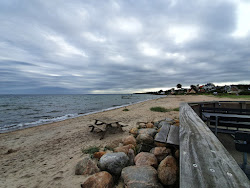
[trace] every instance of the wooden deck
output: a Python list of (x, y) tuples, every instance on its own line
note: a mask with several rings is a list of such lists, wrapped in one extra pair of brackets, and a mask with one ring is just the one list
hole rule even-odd
[(249, 180), (233, 158), (207, 126), (196, 113), (200, 114), (199, 113), (199, 109), (196, 109), (197, 113), (186, 103), (182, 103), (180, 109), (180, 130), (179, 134), (180, 148), (180, 188), (208, 188), (213, 187), (220, 188), (222, 187), (229, 188), (233, 187), (238, 188), (249, 188), (250, 184)]

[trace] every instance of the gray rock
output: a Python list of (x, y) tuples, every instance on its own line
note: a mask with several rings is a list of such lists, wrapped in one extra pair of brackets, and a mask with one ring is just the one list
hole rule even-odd
[(165, 118), (164, 122), (165, 121), (168, 123), (173, 124), (175, 122), (174, 119), (170, 118)]
[(116, 153), (108, 153), (102, 156), (100, 159), (99, 163), (101, 170), (105, 170), (111, 173), (112, 174), (116, 175), (120, 175), (121, 172), (124, 167), (128, 166), (129, 161), (129, 157), (123, 152), (118, 152)]
[(131, 167), (127, 167), (122, 170), (121, 177), (123, 180), (126, 188), (160, 188), (162, 187), (158, 180), (157, 176), (157, 172), (153, 167), (149, 166), (129, 166)]
[(153, 144), (154, 142), (154, 141), (153, 137), (148, 134), (139, 134), (136, 139), (138, 143), (147, 144)]
[(153, 137), (156, 135), (157, 131), (156, 129), (152, 128), (141, 128), (143, 129), (139, 129), (138, 132), (140, 134), (147, 134)]
[(174, 122), (174, 120), (169, 118), (166, 118), (170, 120), (163, 120), (156, 123), (155, 122), (155, 127), (159, 129), (163, 126), (167, 126), (167, 125), (175, 123)]
[(89, 156), (85, 156), (82, 160), (77, 163), (75, 170), (75, 175), (91, 175), (100, 171), (100, 170), (94, 162)]

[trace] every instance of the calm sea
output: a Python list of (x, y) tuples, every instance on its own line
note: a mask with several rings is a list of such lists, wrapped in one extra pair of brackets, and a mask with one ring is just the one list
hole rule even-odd
[(136, 94), (130, 95), (90, 95), (84, 94), (86, 95), (0, 95), (0, 133), (9, 132), (14, 130), (21, 129), (63, 120), (80, 116), (87, 114), (119, 107), (143, 101), (147, 100), (154, 99), (161, 97), (156, 95), (140, 95)]

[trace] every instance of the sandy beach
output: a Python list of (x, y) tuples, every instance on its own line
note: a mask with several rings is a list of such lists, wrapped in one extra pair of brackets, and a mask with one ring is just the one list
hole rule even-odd
[[(83, 157), (82, 149), (91, 146), (118, 145), (122, 138), (128, 135), (128, 131), (133, 127), (135, 127), (137, 122), (144, 122), (161, 120), (167, 117), (172, 118), (178, 118), (179, 112), (174, 111), (163, 113), (150, 111), (150, 107), (161, 106), (167, 108), (177, 108), (181, 102), (223, 100), (234, 100), (225, 98), (221, 99), (208, 96), (169, 96), (166, 97), (131, 105), (127, 107), (130, 111), (121, 111), (125, 108), (121, 108), (89, 115), (63, 121), (16, 131), (8, 133), (0, 134), (0, 187), (20, 188), (57, 187), (63, 188), (78, 187), (83, 183), (86, 178), (85, 176), (78, 176), (74, 174), (75, 167), (76, 163)], [(103, 140), (99, 140), (100, 135), (90, 132), (88, 125), (92, 123), (94, 119), (100, 118), (107, 118), (119, 121), (130, 126), (125, 127), (123, 133), (115, 134), (107, 134)]]

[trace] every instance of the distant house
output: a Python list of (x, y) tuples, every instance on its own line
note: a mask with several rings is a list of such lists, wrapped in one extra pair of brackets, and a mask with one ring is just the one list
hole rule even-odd
[(229, 92), (231, 91), (231, 86), (229, 85), (225, 85), (224, 87), (224, 91), (228, 93)]
[(199, 89), (200, 94), (201, 93), (205, 93), (206, 92), (205, 89), (201, 88), (203, 89)]
[(239, 90), (237, 86), (232, 85), (230, 91), (228, 93), (233, 94), (237, 94), (242, 90)]
[(175, 90), (172, 90), (171, 93), (173, 95), (177, 94), (176, 93)]
[(175, 93), (179, 95), (184, 94), (186, 93), (187, 89), (181, 88), (182, 89), (175, 90)]
[(207, 91), (212, 91), (216, 89), (215, 85), (212, 83), (207, 83), (207, 84), (203, 86), (203, 90), (204, 89)]
[(196, 94), (196, 91), (193, 89), (189, 89), (187, 92), (187, 94)]

